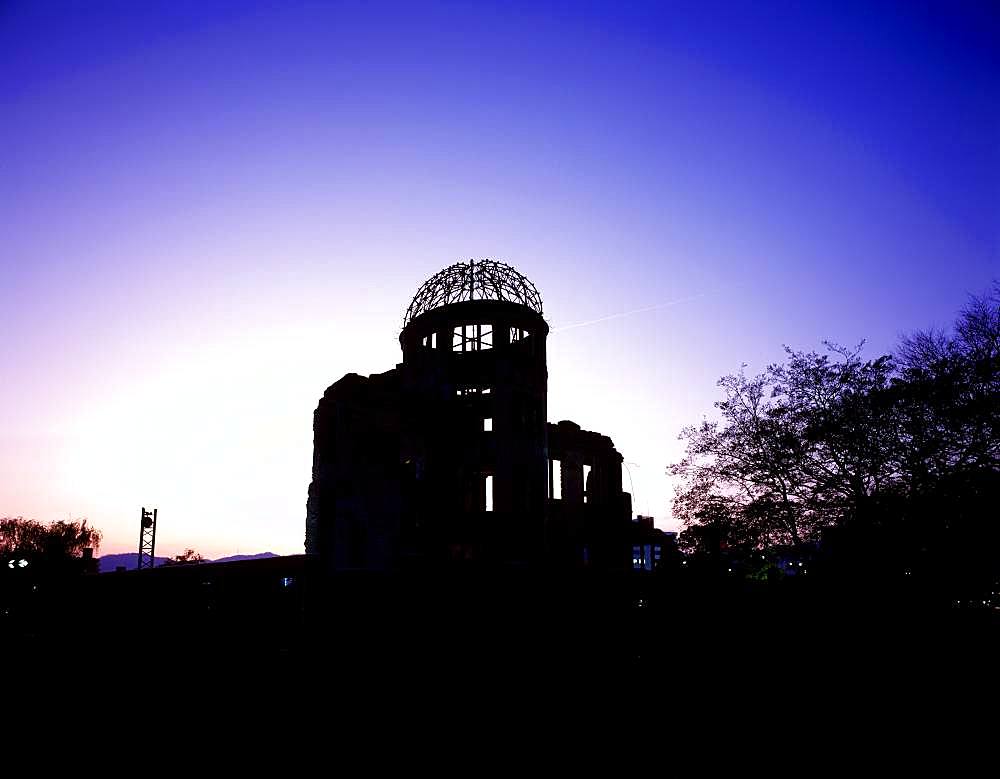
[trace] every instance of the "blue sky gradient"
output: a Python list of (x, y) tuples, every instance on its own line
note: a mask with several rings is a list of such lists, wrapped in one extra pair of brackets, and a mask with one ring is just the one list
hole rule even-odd
[(311, 453), (311, 413), (323, 389), (346, 372), (386, 371), (400, 359), (396, 339), (408, 301), (425, 278), (454, 261), (487, 255), (513, 263), (539, 286), (550, 323), (550, 420), (568, 418), (610, 435), (631, 464), (636, 508), (672, 528), (665, 466), (680, 455), (679, 428), (712, 412), (716, 378), (745, 364), (753, 372), (782, 357), (782, 344), (817, 349), (824, 337), (851, 344), (867, 337), (869, 355), (891, 349), (900, 332), (950, 322), (967, 297), (1000, 276), (1000, 8), (993, 3), (422, 3), (8, 2), (0, 5), (0, 216), (4, 238), (0, 267), (4, 312), (0, 357), (0, 513), (48, 520), (83, 515), (105, 531), (105, 553), (132, 549), (139, 506), (159, 506), (163, 553), (194, 547), (210, 558), (240, 551), (301, 552)]

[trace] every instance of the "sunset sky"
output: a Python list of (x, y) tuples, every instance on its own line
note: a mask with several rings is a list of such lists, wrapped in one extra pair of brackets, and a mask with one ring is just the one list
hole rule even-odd
[(540, 288), (549, 324), (549, 414), (610, 435), (628, 463), (635, 508), (672, 530), (666, 465), (680, 456), (679, 428), (712, 413), (718, 376), (782, 359), (782, 345), (818, 349), (823, 338), (852, 344), (866, 337), (869, 356), (891, 349), (901, 332), (950, 322), (967, 298), (1000, 277), (1000, 5), (986, 2), (400, 3), (41, 2), (0, 2), (0, 293), (0, 515), (51, 520), (86, 517), (106, 534), (102, 554), (135, 549), (140, 506), (159, 508), (158, 554), (301, 553), (312, 450), (312, 413), (324, 389), (346, 372), (381, 373), (401, 360), (397, 338), (409, 300), (424, 280), (446, 265), (477, 256), (511, 262)]

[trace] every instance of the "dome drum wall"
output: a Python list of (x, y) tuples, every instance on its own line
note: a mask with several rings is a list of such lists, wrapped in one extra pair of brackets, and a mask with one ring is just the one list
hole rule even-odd
[[(535, 351), (532, 346), (541, 342), (543, 347), (549, 328), (542, 316), (522, 305), (495, 301), (466, 301), (448, 305), (423, 314), (413, 320), (404, 328), (399, 337), (405, 363), (428, 354), (441, 355), (485, 351), (510, 345), (530, 347), (521, 352)], [(468, 326), (480, 330), (465, 330)]]
[(412, 318), (400, 335), (403, 357), (403, 373), (411, 402), (410, 428), (424, 447), (421, 458), (427, 479), (438, 485), (437, 494), (449, 496), (439, 507), (449, 537), (462, 539), (464, 531), (488, 548), (474, 554), (511, 559), (503, 547), (519, 550), (541, 549), (548, 484), (546, 444), (547, 396), (546, 339), (549, 328), (541, 315), (524, 304), (493, 300), (466, 300), (445, 305)]

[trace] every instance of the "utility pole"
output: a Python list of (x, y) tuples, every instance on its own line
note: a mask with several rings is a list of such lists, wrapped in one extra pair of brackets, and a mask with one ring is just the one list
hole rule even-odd
[(157, 508), (149, 512), (142, 506), (141, 515), (138, 560), (138, 569), (151, 568), (155, 567), (155, 559), (154, 555), (157, 513)]

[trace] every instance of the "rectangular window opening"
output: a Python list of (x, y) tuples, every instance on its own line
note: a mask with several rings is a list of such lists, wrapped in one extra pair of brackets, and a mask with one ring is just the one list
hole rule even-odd
[(476, 386), (465, 386), (456, 388), (456, 396), (469, 396), (482, 394), (485, 395), (491, 394), (491, 390), (489, 387), (483, 388)]
[(493, 333), (492, 326), (488, 323), (478, 324), (460, 325), (453, 328), (452, 350), (456, 352), (466, 352), (493, 349)]
[(493, 420), (490, 416), (483, 419), (483, 432), (493, 432)]
[(583, 465), (583, 479), (584, 499), (584, 503), (589, 503), (590, 485), (590, 481), (589, 479), (592, 468), (588, 465)]
[(561, 500), (561, 461), (557, 459), (551, 459), (551, 497), (557, 500)]
[(492, 474), (485, 475), (485, 511), (489, 512), (493, 512), (494, 501), (493, 490), (494, 478)]

